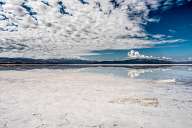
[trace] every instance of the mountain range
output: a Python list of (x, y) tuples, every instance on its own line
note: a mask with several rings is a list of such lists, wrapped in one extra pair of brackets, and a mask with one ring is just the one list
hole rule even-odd
[(181, 62), (167, 60), (157, 59), (149, 59), (145, 58), (141, 59), (135, 59), (117, 60), (118, 61), (113, 60), (109, 60), (101, 61), (92, 60), (74, 59), (39, 59), (21, 58), (0, 58), (0, 64), (40, 64), (50, 64), (54, 65), (61, 64), (94, 64), (103, 64), (101, 65), (108, 64), (192, 64), (192, 61), (179, 61)]

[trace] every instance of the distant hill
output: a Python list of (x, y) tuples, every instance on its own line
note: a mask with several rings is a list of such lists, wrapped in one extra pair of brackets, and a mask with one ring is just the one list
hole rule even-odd
[(72, 59), (39, 59), (21, 58), (0, 58), (0, 64), (192, 64), (192, 61), (175, 62), (173, 61), (157, 59), (129, 59), (125, 60), (111, 61), (94, 61), (90, 60)]
[(112, 61), (106, 61), (96, 62), (96, 64), (172, 64), (175, 62), (165, 60), (151, 59), (129, 59), (127, 60)]

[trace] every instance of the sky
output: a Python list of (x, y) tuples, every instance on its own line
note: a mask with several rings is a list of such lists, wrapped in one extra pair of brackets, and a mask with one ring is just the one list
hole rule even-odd
[[(177, 61), (183, 61), (192, 60), (192, 2), (190, 2), (182, 6), (176, 7), (174, 7), (165, 11), (160, 10), (152, 12), (151, 11), (150, 17), (155, 18), (157, 21), (149, 23), (148, 24), (144, 26), (146, 33), (154, 35), (164, 36), (168, 40), (164, 41), (154, 41), (154, 43), (149, 47), (145, 48), (141, 48), (133, 49), (139, 52), (141, 54), (143, 54), (147, 56), (162, 57), (166, 57)], [(113, 50), (109, 49), (111, 50), (94, 51), (95, 55), (91, 56), (91, 57), (99, 59), (106, 59), (106, 58), (118, 60), (119, 59), (126, 59), (127, 57), (127, 53), (131, 50), (129, 49)]]
[(170, 36), (175, 40), (180, 39), (180, 41), (173, 43), (163, 44), (157, 45), (153, 48), (149, 49), (142, 49), (140, 50), (147, 54), (153, 54), (159, 56), (159, 55), (164, 56), (168, 56), (172, 58), (179, 59), (185, 59), (183, 60), (190, 59), (190, 57), (192, 57), (192, 12), (192, 2), (183, 6), (177, 7), (176, 7), (165, 12), (157, 12), (157, 14), (152, 14), (152, 16), (155, 16), (160, 17), (160, 21), (159, 22), (150, 24), (146, 26), (146, 31), (153, 34), (160, 34)]
[(47, 59), (76, 58), (106, 60), (117, 60), (129, 58), (129, 54), (132, 49), (133, 56), (145, 57), (150, 58), (164, 58), (178, 60), (190, 60), (192, 56), (192, 35), (192, 23), (192, 4), (191, 0), (58, 0), (0, 0), (0, 57), (19, 58)]

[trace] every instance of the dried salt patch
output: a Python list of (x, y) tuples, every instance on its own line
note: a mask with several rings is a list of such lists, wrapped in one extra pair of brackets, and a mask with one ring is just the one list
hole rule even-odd
[(118, 98), (111, 101), (109, 102), (111, 103), (124, 104), (129, 103), (133, 104), (137, 104), (148, 107), (152, 106), (153, 107), (158, 107), (159, 103), (158, 99), (156, 98), (144, 98), (140, 97), (142, 98), (136, 97), (125, 97), (121, 98)]

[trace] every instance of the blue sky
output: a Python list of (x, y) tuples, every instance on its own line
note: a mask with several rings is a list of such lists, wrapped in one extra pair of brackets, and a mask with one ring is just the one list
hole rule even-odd
[[(171, 58), (178, 61), (183, 60), (187, 60), (191, 58), (192, 56), (192, 2), (182, 6), (172, 8), (168, 10), (164, 11), (159, 11), (161, 10), (155, 11), (150, 13), (150, 17), (159, 20), (158, 22), (151, 22), (144, 26), (145, 31), (150, 35), (161, 35), (165, 36), (167, 40), (173, 41), (171, 44), (169, 41), (159, 44), (154, 43), (154, 45), (151, 45), (150, 48), (145, 48), (137, 49), (140, 53), (145, 55), (163, 57), (163, 56)], [(131, 49), (123, 49), (121, 50), (109, 50), (97, 51), (95, 52), (100, 54), (96, 55), (95, 55), (90, 58), (103, 59), (123, 59), (127, 57), (127, 52)], [(174, 43), (174, 40), (178, 40), (176, 41)]]
[[(0, 57), (18, 58), (49, 59), (74, 58), (78, 58), (83, 55), (91, 59), (117, 60), (127, 58), (128, 52), (135, 47), (142, 57), (150, 56), (157, 57), (165, 57), (172, 58), (175, 60), (186, 60), (192, 56), (192, 28), (192, 0), (109, 0), (62, 0), (59, 2), (55, 0), (48, 0), (38, 1), (30, 0), (26, 1), (18, 0), (0, 0)], [(95, 55), (89, 52), (97, 52)]]

